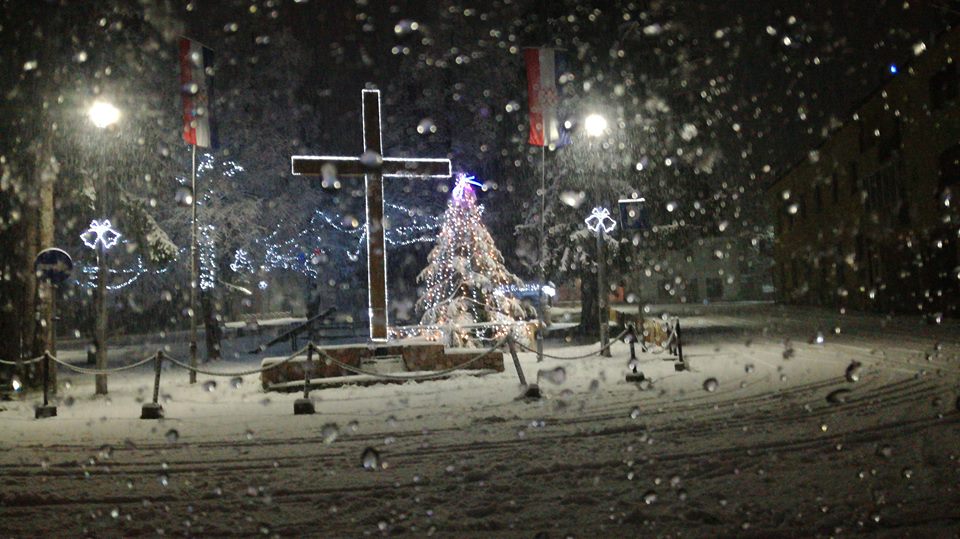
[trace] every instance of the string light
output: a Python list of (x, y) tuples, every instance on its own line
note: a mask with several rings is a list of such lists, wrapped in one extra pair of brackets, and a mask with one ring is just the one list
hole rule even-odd
[(119, 232), (113, 228), (109, 219), (102, 220), (92, 220), (87, 230), (82, 233), (80, 237), (84, 244), (91, 249), (96, 249), (98, 244), (103, 247), (104, 250), (108, 250), (117, 244), (121, 236)]
[[(428, 265), (417, 277), (418, 282), (424, 283), (424, 290), (417, 303), (418, 310), (422, 312), (421, 323), (428, 335), (435, 335), (429, 328), (442, 328), (454, 345), (472, 346), (482, 339), (502, 337), (515, 330), (524, 339), (529, 338), (526, 330), (517, 330), (517, 321), (532, 315), (519, 299), (503, 293), (504, 286), (523, 286), (523, 282), (505, 267), (502, 256), (482, 221), (473, 186), (473, 176), (459, 174), (442, 221), (434, 249), (428, 254)], [(415, 333), (408, 329), (405, 333)]]
[(591, 232), (598, 233), (601, 229), (603, 233), (610, 233), (616, 226), (616, 221), (610, 217), (610, 213), (608, 209), (600, 207), (596, 207), (592, 209), (591, 215), (586, 218), (585, 221), (587, 227)]
[(237, 273), (254, 273), (254, 268), (253, 263), (250, 259), (249, 254), (245, 249), (238, 249), (234, 254), (234, 259), (230, 266), (231, 270)]
[(199, 285), (202, 290), (209, 290), (214, 288), (216, 283), (216, 253), (215, 244), (213, 236), (215, 231), (214, 225), (202, 225), (198, 227), (199, 237)]

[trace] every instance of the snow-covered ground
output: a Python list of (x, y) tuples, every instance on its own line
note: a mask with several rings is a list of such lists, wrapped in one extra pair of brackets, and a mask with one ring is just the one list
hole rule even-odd
[[(536, 361), (534, 354), (520, 354), (527, 379), (539, 379), (546, 398), (531, 402), (516, 400), (521, 390), (508, 355), (506, 373), (421, 383), (328, 389), (315, 392), (316, 416), (293, 416), (294, 394), (263, 393), (256, 375), (237, 380), (201, 376), (194, 386), (177, 367), (164, 370), (161, 393), (167, 420), (139, 420), (140, 404), (152, 394), (152, 370), (148, 367), (110, 377), (110, 398), (93, 398), (93, 377), (60, 373), (59, 417), (34, 421), (35, 393), (0, 405), (0, 433), (0, 536), (116, 536), (165, 535), (236, 536), (258, 535), (344, 537), (387, 535), (462, 537), (743, 536), (841, 536), (864, 532), (886, 536), (954, 536), (960, 529), (960, 360), (960, 328), (954, 320), (930, 327), (918, 319), (836, 314), (825, 310), (727, 304), (681, 311), (689, 371), (677, 373), (664, 355), (640, 354), (641, 369), (653, 382), (639, 386), (624, 381), (629, 347), (617, 342), (611, 358)], [(208, 367), (229, 372), (257, 366), (259, 359), (238, 352), (252, 348), (250, 337), (227, 342), (227, 358)], [(597, 347), (548, 342), (549, 355), (577, 356)], [(116, 349), (117, 361), (134, 361), (162, 344)], [(368, 447), (379, 453), (378, 467), (364, 470), (362, 456)], [(844, 379), (852, 360), (862, 363), (855, 383)], [(183, 360), (184, 343), (175, 343), (169, 353)], [(60, 354), (82, 362), (82, 350)]]

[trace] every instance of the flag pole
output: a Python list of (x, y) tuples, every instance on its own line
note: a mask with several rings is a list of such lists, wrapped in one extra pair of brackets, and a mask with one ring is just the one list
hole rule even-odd
[(544, 291), (545, 281), (545, 183), (545, 158), (546, 140), (541, 147), (541, 190), (540, 237), (539, 275), (540, 287), (539, 294), (538, 327), (536, 342), (537, 356), (537, 362), (543, 362), (543, 343), (545, 336), (545, 312), (546, 296)]
[(191, 184), (192, 198), (191, 250), (191, 273), (190, 306), (191, 311), (190, 322), (191, 326), (190, 349), (190, 359), (191, 369), (189, 375), (189, 383), (194, 384), (197, 380), (196, 369), (198, 365), (197, 351), (198, 347), (198, 335), (197, 320), (198, 312), (196, 302), (198, 279), (197, 256), (198, 252), (197, 237), (197, 201), (196, 178), (196, 144), (191, 144), (192, 152)]

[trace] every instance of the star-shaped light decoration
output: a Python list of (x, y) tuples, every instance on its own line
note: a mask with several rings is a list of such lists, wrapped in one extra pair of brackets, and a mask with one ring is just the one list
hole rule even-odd
[(453, 192), (453, 197), (458, 200), (462, 200), (467, 192), (474, 194), (473, 186), (482, 187), (482, 183), (475, 181), (475, 176), (464, 174), (466, 173), (458, 173), (456, 176), (456, 183)]
[(585, 219), (586, 227), (592, 232), (597, 233), (602, 230), (603, 233), (610, 233), (616, 226), (616, 221), (610, 217), (610, 213), (608, 209), (600, 207), (593, 208), (590, 216)]
[(92, 249), (96, 249), (99, 243), (106, 251), (117, 244), (121, 235), (117, 230), (112, 227), (110, 220), (105, 219), (103, 220), (92, 220), (87, 230), (80, 235), (81, 239), (86, 246)]

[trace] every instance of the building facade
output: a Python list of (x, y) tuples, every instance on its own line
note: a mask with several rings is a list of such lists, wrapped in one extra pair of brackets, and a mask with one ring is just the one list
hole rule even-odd
[(960, 260), (958, 245), (960, 190), (960, 82), (957, 65), (960, 60), (960, 28), (941, 34), (936, 43), (917, 47), (918, 54), (909, 65), (902, 67), (819, 146), (775, 181), (765, 192), (767, 204), (775, 215), (774, 278), (779, 302), (831, 306), (886, 312), (918, 312), (930, 315), (957, 313)]

